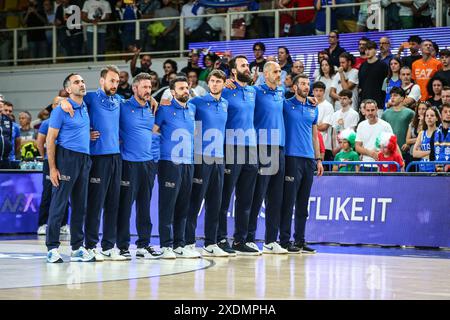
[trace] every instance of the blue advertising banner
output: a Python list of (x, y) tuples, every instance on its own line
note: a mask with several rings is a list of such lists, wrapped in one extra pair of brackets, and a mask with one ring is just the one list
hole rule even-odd
[[(450, 176), (408, 176), (404, 175), (388, 176), (346, 176), (341, 175), (315, 178), (309, 202), (310, 216), (307, 223), (307, 242), (329, 242), (357, 244), (406, 245), (417, 246), (450, 247)], [(0, 233), (25, 233), (36, 232), (42, 185), (42, 175), (38, 173), (0, 173)], [(151, 235), (158, 236), (157, 185), (154, 187), (151, 208), (153, 229)], [(257, 239), (264, 239), (264, 206), (258, 219)], [(234, 222), (234, 207), (231, 203), (228, 215), (228, 225), (229, 235), (233, 236)], [(198, 219), (197, 236), (202, 237), (204, 233), (204, 213), (202, 208)], [(135, 215), (133, 210), (131, 225), (131, 234), (136, 234)]]

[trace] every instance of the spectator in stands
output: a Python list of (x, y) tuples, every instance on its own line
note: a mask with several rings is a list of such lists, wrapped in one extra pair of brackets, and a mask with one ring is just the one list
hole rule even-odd
[(393, 87), (400, 87), (402, 86), (402, 82), (399, 76), (401, 67), (402, 67), (400, 58), (394, 57), (393, 57), (389, 63), (388, 74), (386, 78), (383, 81), (382, 89), (385, 93), (386, 94), (385, 99), (384, 110), (391, 107), (390, 100), (390, 91), (391, 91)]
[(450, 104), (450, 86), (444, 86), (442, 90), (441, 96), (442, 102), (442, 104), (446, 104), (446, 103)]
[(63, 48), (67, 56), (77, 56), (83, 54), (83, 30), (81, 26), (73, 28), (68, 28), (67, 22), (69, 18), (74, 12), (72, 6), (76, 6), (80, 7), (81, 3), (77, 0), (62, 0), (62, 4), (57, 7), (55, 15), (55, 24), (58, 28), (58, 40)]
[[(440, 114), (436, 107), (429, 107), (425, 112), (423, 123), (423, 131), (419, 132), (416, 142), (414, 146), (413, 157), (422, 159), (420, 161), (428, 162), (429, 161), (436, 161), (435, 156), (437, 152), (432, 155), (431, 148), (432, 143), (436, 147), (436, 141), (432, 141), (433, 137), (435, 140), (435, 133), (441, 122)], [(426, 172), (435, 172), (435, 166), (431, 164), (419, 164), (419, 171)]]
[[(336, 15), (338, 31), (341, 33), (349, 33), (356, 32), (357, 28), (357, 24), (356, 20), (358, 7), (355, 6), (347, 7), (340, 7), (335, 9), (335, 15)], [(336, 0), (336, 5), (343, 4), (353, 4), (355, 0)]]
[(219, 60), (219, 56), (212, 52), (209, 52), (209, 53), (203, 56), (203, 64), (205, 67), (205, 69), (200, 73), (199, 80), (202, 81), (206, 82), (206, 80), (209, 74), (214, 68), (215, 63)]
[(202, 6), (198, 7), (195, 13), (193, 13), (193, 8), (196, 0), (190, 0), (182, 6), (181, 12), (181, 16), (185, 18), (184, 21), (184, 32), (186, 37), (185, 42), (185, 46), (195, 38), (190, 37), (195, 33), (202, 23), (204, 18), (200, 17), (196, 17), (197, 15), (201, 15), (205, 14), (205, 8)]
[[(260, 30), (259, 30), (261, 38), (274, 38), (274, 26), (275, 18), (272, 12), (267, 13), (258, 13), (258, 18)], [(259, 0), (259, 10), (272, 10), (278, 8), (278, 0)]]
[(301, 60), (297, 60), (293, 62), (291, 70), (291, 73), (295, 75), (293, 76), (300, 74), (304, 74), (305, 72), (304, 65), (302, 61)]
[[(315, 25), (315, 34), (318, 35), (324, 35), (326, 32), (326, 10), (324, 6), (331, 6), (336, 4), (336, 0), (314, 0), (314, 4), (316, 12)], [(331, 12), (331, 21), (330, 30), (337, 30), (337, 23), (336, 19), (335, 10), (333, 9), (329, 12)]]
[(20, 151), (23, 160), (30, 160), (34, 159), (34, 157), (38, 156), (38, 152), (36, 140), (37, 138), (37, 131), (31, 127), (32, 116), (28, 111), (24, 111), (19, 113), (20, 135), (21, 143), (20, 147)]
[(445, 81), (435, 75), (428, 83), (427, 88), (428, 93), (430, 97), (427, 101), (429, 102), (431, 106), (434, 106), (438, 108), (442, 105), (442, 101), (441, 97), (442, 93), (442, 89), (446, 83)]
[(419, 159), (413, 157), (414, 146), (417, 140), (418, 135), (423, 129), (423, 121), (425, 114), (425, 112), (430, 105), (426, 102), (416, 102), (415, 114), (413, 119), (409, 124), (407, 133), (406, 138), (406, 145), (402, 146), (402, 152), (405, 149), (409, 150), (404, 158), (407, 164), (413, 161), (418, 161)]
[[(362, 162), (372, 162), (378, 160), (378, 152), (376, 148), (376, 140), (380, 133), (384, 132), (393, 133), (392, 129), (390, 124), (383, 120), (378, 118), (378, 109), (377, 102), (372, 99), (366, 99), (364, 107), (364, 114), (367, 119), (358, 124), (357, 131), (355, 149), (362, 157)], [(373, 167), (372, 165), (364, 165), (359, 168), (363, 171), (372, 171)]]
[[(104, 22), (109, 20), (112, 12), (111, 7), (108, 1), (104, 0), (88, 0), (84, 2), (82, 10), (82, 20), (85, 22), (97, 25), (97, 47), (97, 54), (101, 55), (105, 53), (106, 29), (106, 25), (98, 25), (99, 22)], [(87, 44), (88, 54), (92, 56), (93, 52), (94, 28), (92, 24), (87, 27)], [(99, 58), (99, 60), (104, 60), (104, 58)]]
[(355, 63), (353, 67), (358, 70), (359, 70), (362, 64), (366, 61), (367, 61), (366, 52), (367, 42), (371, 40), (364, 36), (359, 40), (358, 47), (358, 48), (360, 56), (355, 58)]
[(339, 93), (344, 89), (352, 91), (352, 101), (351, 105), (356, 111), (358, 107), (358, 70), (352, 68), (352, 62), (353, 56), (349, 53), (346, 52), (341, 54), (339, 58), (340, 64), (337, 75), (334, 77), (334, 81), (331, 85), (330, 96), (334, 99), (335, 103), (334, 106), (336, 111), (341, 108), (340, 99)]
[(439, 46), (436, 41), (435, 43), (434, 40), (432, 43), (433, 45), (431, 49), (431, 55), (433, 58), (437, 58), (438, 55), (440, 50), (439, 51)]
[(282, 71), (284, 71), (288, 73), (292, 71), (291, 70), (293, 65), (293, 61), (288, 48), (284, 46), (280, 46), (279, 48), (278, 46), (278, 63), (280, 66)]
[(357, 24), (357, 32), (366, 32), (368, 29), (367, 21), (368, 17), (368, 8), (370, 4), (371, 1), (369, 0), (368, 3), (361, 4), (359, 7), (358, 17)]
[(130, 3), (125, 2), (123, 6), (120, 8), (119, 12), (120, 16), (120, 20), (125, 21), (131, 21), (128, 23), (120, 24), (120, 28), (121, 32), (120, 37), (121, 38), (122, 50), (128, 50), (129, 46), (136, 44), (136, 30), (135, 21), (141, 18), (141, 15), (134, 1), (136, 0), (130, 0)]
[(37, 130), (39, 129), (41, 124), (44, 120), (48, 119), (50, 114), (46, 108), (45, 108), (40, 111), (39, 112), (36, 119), (32, 121), (30, 125), (33, 129)]
[[(29, 58), (42, 58), (46, 57), (47, 50), (46, 29), (39, 29), (35, 30), (27, 30), (27, 38), (29, 49)], [(37, 0), (29, 0), (28, 7), (23, 20), (27, 28), (28, 27), (43, 27), (48, 24), (47, 17), (45, 13), (38, 5)]]
[(378, 59), (387, 65), (389, 65), (390, 61), (394, 56), (391, 51), (391, 46), (390, 39), (387, 37), (381, 37), (380, 40), (380, 54), (378, 55)]
[[(450, 125), (450, 104), (444, 103), (442, 106), (442, 123), (439, 127), (434, 137), (434, 147), (432, 150), (434, 154), (436, 161), (450, 161), (450, 135), (448, 134)], [(438, 165), (438, 171), (450, 172), (450, 165), (444, 166), (442, 170), (440, 165)]]
[[(421, 96), (420, 87), (416, 84), (411, 81), (412, 79), (412, 74), (411, 69), (407, 66), (403, 66), (400, 70), (400, 78), (402, 83), (401, 87), (405, 92), (406, 97), (405, 98), (403, 103), (405, 107), (413, 108), (417, 101), (419, 101)], [(449, 93), (449, 99), (450, 97), (450, 91)]]
[[(142, 19), (147, 19), (154, 18), (155, 11), (161, 7), (161, 2), (152, 0), (138, 0), (137, 5)], [(140, 22), (141, 43), (141, 47), (144, 52), (153, 50), (151, 38), (149, 34), (148, 27), (152, 22)]]
[[(169, 85), (163, 86), (160, 83), (160, 88), (158, 89), (154, 89), (154, 87), (152, 87), (152, 96), (159, 104), (163, 98), (163, 97), (164, 93), (166, 93), (166, 97), (164, 97), (165, 98), (170, 94)], [(169, 82), (177, 77), (177, 73), (173, 72), (171, 72), (168, 74), (168, 78)]]
[(402, 29), (410, 29), (414, 28), (413, 10), (412, 8), (413, 4), (412, 0), (407, 2), (399, 3), (395, 4), (399, 7), (399, 12), (398, 12), (400, 23), (401, 30)]
[(410, 123), (414, 117), (414, 111), (408, 108), (404, 108), (403, 102), (405, 95), (404, 90), (398, 87), (394, 87), (391, 91), (391, 108), (387, 109), (382, 115), (382, 119), (390, 124), (394, 134), (396, 135), (398, 144), (402, 148), (402, 155), (404, 159), (408, 150), (405, 146), (406, 142), (406, 138), (408, 127)]
[[(315, 32), (314, 18), (315, 18), (315, 9), (308, 9), (306, 10), (296, 11), (294, 15), (295, 15), (295, 23), (293, 31), (293, 36), (298, 36), (313, 35)], [(285, 7), (289, 5), (292, 7), (297, 8), (310, 7), (314, 7), (314, 0), (280, 0), (280, 4)]]
[(161, 79), (161, 85), (162, 87), (169, 86), (169, 75), (172, 73), (176, 73), (178, 69), (177, 62), (171, 59), (168, 59), (164, 61), (163, 65), (164, 75)]
[(426, 28), (431, 27), (433, 26), (433, 22), (431, 17), (430, 2), (431, 1), (425, 0), (414, 0), (413, 3), (413, 7), (412, 7), (414, 14), (414, 26), (417, 28)]
[(430, 98), (427, 90), (427, 86), (429, 81), (442, 67), (442, 63), (436, 59), (431, 56), (431, 50), (433, 45), (431, 40), (426, 39), (421, 42), (422, 59), (415, 61), (412, 65), (412, 77), (415, 82), (420, 86), (421, 92), (421, 100), (425, 101)]
[(412, 64), (417, 60), (421, 59), (422, 57), (420, 53), (420, 45), (422, 41), (420, 37), (416, 35), (413, 35), (409, 37), (407, 42), (400, 45), (397, 56), (400, 57), (401, 55), (404, 51), (404, 49), (409, 48), (410, 53), (411, 54), (407, 56), (402, 58), (402, 65), (407, 66), (412, 69)]
[[(404, 169), (404, 163), (403, 159), (399, 153), (397, 143), (397, 138), (395, 134), (383, 132), (377, 139), (377, 146), (380, 150), (378, 154), (378, 161), (393, 161), (397, 163), (400, 167), (402, 172)], [(397, 166), (389, 164), (379, 164), (379, 172), (399, 172)]]
[[(178, 19), (166, 19), (168, 20), (157, 21), (152, 23), (149, 27), (158, 26), (154, 29), (153, 39), (156, 44), (156, 50), (161, 51), (178, 49), (179, 45), (179, 40)], [(156, 10), (154, 16), (156, 18), (178, 17), (180, 13), (177, 8), (177, 4), (175, 0), (162, 0), (162, 7)]]
[(265, 44), (261, 42), (257, 42), (253, 44), (253, 49), (255, 60), (250, 63), (250, 70), (252, 77), (255, 81), (258, 77), (259, 75), (263, 73), (263, 68), (266, 62), (266, 59), (264, 58), (264, 54), (266, 50)]
[(380, 108), (380, 114), (383, 108), (385, 97), (382, 88), (383, 81), (386, 77), (388, 73), (388, 66), (384, 63), (379, 60), (376, 56), (377, 46), (375, 42), (369, 41), (367, 44), (366, 57), (367, 55), (368, 60), (362, 64), (358, 75), (359, 79), (359, 83), (360, 97), (361, 100), (367, 99), (371, 99), (375, 100)]
[(322, 81), (317, 81), (312, 85), (313, 93), (314, 97), (316, 100), (318, 111), (318, 121), (317, 119), (318, 130), (322, 135), (324, 142), (325, 149), (324, 160), (326, 161), (330, 161), (333, 159), (332, 146), (332, 118), (334, 111), (334, 109), (330, 102), (325, 99), (326, 86)]
[(355, 130), (358, 124), (359, 120), (359, 114), (352, 107), (352, 90), (344, 89), (339, 92), (340, 102), (341, 108), (333, 113), (331, 120), (331, 124), (333, 129), (333, 137), (332, 144), (337, 147), (333, 150), (333, 154), (339, 153), (339, 144), (337, 138), (342, 130), (349, 128)]
[[(50, 26), (54, 25), (55, 21), (55, 16), (56, 10), (55, 10), (53, 2), (49, 0), (44, 0), (43, 2), (43, 6), (44, 12), (46, 16), (47, 21), (47, 25)], [(52, 48), (53, 30), (51, 29), (46, 29), (45, 31), (47, 46), (46, 57), (51, 57), (52, 55)]]
[(199, 66), (199, 61), (200, 55), (198, 50), (196, 49), (191, 49), (188, 56), (188, 61), (187, 66), (180, 70), (187, 75), (189, 71), (194, 70), (197, 74), (197, 76), (199, 76), (203, 69)]
[(138, 74), (143, 72), (148, 73), (149, 73), (153, 70), (151, 70), (152, 60), (151, 55), (147, 54), (142, 54), (140, 57), (140, 67), (136, 67), (137, 60), (140, 54), (141, 50), (135, 47), (134, 50), (134, 55), (130, 63), (130, 69), (132, 77), (134, 77)]
[(203, 96), (207, 94), (207, 91), (201, 86), (199, 84), (198, 76), (196, 71), (194, 70), (190, 70), (189, 72), (188, 70), (187, 76), (189, 87), (193, 92), (194, 93), (193, 96)]
[(332, 31), (328, 36), (329, 47), (323, 50), (329, 54), (330, 60), (334, 66), (339, 67), (340, 65), (340, 57), (342, 53), (346, 52), (346, 50), (340, 46), (339, 39), (339, 33), (336, 31)]
[(285, 91), (285, 99), (289, 99), (293, 97), (295, 94), (295, 92), (293, 88), (293, 79), (295, 76), (294, 74), (290, 73), (289, 75), (289, 72), (286, 76), (285, 83), (284, 81)]
[[(335, 155), (334, 161), (340, 162), (355, 161), (359, 161), (359, 155), (353, 150), (355, 142), (356, 134), (354, 130), (350, 129), (344, 129), (338, 137), (340, 145), (340, 151)], [(359, 172), (360, 165), (352, 165), (340, 164), (338, 165), (333, 165), (333, 171), (346, 172), (355, 172), (353, 171)]]
[[(213, 16), (206, 19), (200, 26), (196, 33), (191, 36), (193, 42), (210, 41), (216, 41), (223, 40), (225, 31), (226, 25), (225, 17), (217, 14)], [(205, 8), (205, 14), (224, 13), (228, 9), (224, 8), (216, 8), (218, 9), (210, 8)]]
[(128, 72), (122, 70), (119, 74), (119, 84), (117, 90), (117, 94), (121, 96), (125, 99), (130, 99), (133, 94), (132, 88), (128, 81), (129, 81), (129, 76)]
[(450, 50), (446, 49), (442, 49), (439, 53), (440, 60), (443, 66), (443, 68), (436, 73), (435, 76), (445, 80), (446, 84), (450, 86)]
[(334, 67), (328, 59), (323, 59), (320, 63), (319, 71), (319, 75), (315, 78), (315, 81), (319, 81), (325, 84), (326, 87), (325, 92), (325, 98), (334, 108), (334, 101), (330, 94), (331, 89), (334, 81), (339, 81), (334, 78), (340, 77), (337, 75)]

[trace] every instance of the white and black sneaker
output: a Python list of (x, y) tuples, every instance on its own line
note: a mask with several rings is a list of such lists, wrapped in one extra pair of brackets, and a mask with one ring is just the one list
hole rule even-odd
[(102, 262), (104, 261), (104, 257), (103, 256), (98, 249), (95, 248), (91, 249), (87, 249), (90, 255), (95, 257), (95, 261), (98, 262)]
[(295, 243), (295, 247), (296, 246), (300, 248), (302, 253), (309, 254), (315, 254), (316, 252), (316, 250), (306, 245), (306, 243)]
[(281, 244), (281, 247), (287, 250), (289, 254), (300, 254), (302, 253), (301, 248), (297, 246), (292, 242), (288, 242), (287, 244)]
[(261, 254), (259, 250), (256, 250), (250, 247), (244, 243), (239, 243), (233, 242), (232, 247), (233, 250), (235, 250), (237, 255), (257, 256), (258, 256)]
[(202, 248), (202, 256), (207, 257), (229, 257), (230, 255), (219, 247), (217, 244), (212, 244)]
[(127, 249), (120, 249), (119, 254), (120, 255), (126, 258), (126, 260), (131, 260), (132, 258), (130, 251)]
[(255, 242), (247, 242), (246, 245), (251, 248), (257, 251), (258, 252), (260, 253), (258, 254), (262, 254), (260, 250), (259, 249), (259, 248)]
[(39, 227), (37, 231), (37, 235), (46, 235), (47, 224), (46, 224), (39, 226)]
[[(120, 253), (117, 249), (113, 248), (108, 250), (103, 251), (102, 249), (101, 254), (102, 255), (104, 260), (109, 261), (124, 261), (129, 260), (125, 256), (120, 254)], [(131, 255), (130, 258), (131, 260)]]
[(194, 251), (187, 248), (183, 247), (180, 246), (173, 250), (177, 258), (199, 258), (202, 256), (196, 251)]
[(161, 254), (160, 259), (176, 259), (177, 257), (174, 252), (172, 247), (162, 247), (161, 250)]
[(47, 263), (62, 263), (64, 262), (58, 251), (59, 250), (55, 248), (49, 251), (48, 250), (47, 257)]
[(232, 249), (227, 240), (225, 239), (223, 239), (217, 243), (218, 247), (224, 251), (229, 254), (230, 257), (235, 257), (236, 255), (236, 251)]
[(288, 250), (284, 248), (283, 248), (276, 242), (271, 242), (273, 243), (265, 244), (263, 246), (263, 253), (266, 254), (288, 254)]
[(136, 258), (147, 259), (160, 259), (162, 254), (162, 253), (155, 250), (154, 249), (152, 246), (148, 246), (144, 248), (138, 248), (136, 252)]

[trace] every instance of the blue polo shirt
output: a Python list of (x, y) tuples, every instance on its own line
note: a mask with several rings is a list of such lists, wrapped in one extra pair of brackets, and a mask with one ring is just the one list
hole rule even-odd
[[(226, 125), (226, 144), (235, 145), (256, 146), (256, 133), (254, 127), (254, 116), (256, 92), (254, 87), (250, 86), (241, 86), (235, 81), (236, 89), (229, 89), (225, 88), (221, 96), (228, 101), (228, 117)], [(246, 136), (241, 136), (244, 132)]]
[[(39, 128), (38, 133), (39, 133), (46, 136), (48, 132), (49, 124), (49, 119), (43, 120)], [(45, 152), (44, 159), (47, 159), (47, 152)]]
[(200, 127), (197, 127), (195, 136), (194, 153), (210, 157), (224, 158), (224, 153), (225, 129), (227, 118), (228, 101), (221, 97), (218, 101), (210, 94), (207, 95), (193, 98), (190, 102), (195, 106), (195, 119)]
[(123, 160), (134, 162), (140, 162), (153, 160), (152, 145), (152, 131), (155, 121), (155, 117), (149, 104), (147, 103), (143, 106), (140, 105), (133, 95), (129, 100), (123, 100), (120, 106), (120, 128), (119, 132), (120, 140), (120, 152)]
[(290, 156), (301, 157), (314, 159), (315, 157), (312, 135), (312, 127), (317, 124), (318, 118), (318, 108), (313, 106), (306, 99), (306, 103), (301, 103), (295, 96), (290, 99), (284, 101), (284, 118), (286, 134), (286, 140), (285, 155)]
[(120, 107), (121, 97), (117, 95), (108, 96), (103, 90), (99, 89), (94, 92), (90, 92), (83, 98), (87, 106), (91, 123), (91, 130), (100, 132), (100, 135), (98, 139), (90, 142), (90, 151), (91, 155), (99, 155), (116, 154), (120, 153), (119, 142), (119, 129)]
[(255, 86), (256, 94), (256, 98), (254, 118), (254, 124), (257, 134), (258, 144), (265, 145), (272, 145), (285, 146), (285, 130), (283, 116), (284, 94), (284, 90), (280, 85), (276, 89), (272, 89), (265, 84), (259, 86)]
[(49, 128), (59, 129), (58, 140), (58, 145), (66, 149), (76, 152), (89, 154), (90, 148), (90, 121), (87, 108), (84, 102), (80, 105), (71, 99), (69, 98), (66, 100), (70, 102), (74, 110), (74, 116), (72, 117), (58, 105), (51, 113), (49, 123)]
[(195, 123), (195, 106), (189, 102), (186, 105), (186, 107), (181, 106), (175, 99), (172, 99), (171, 104), (167, 106), (161, 106), (158, 110), (156, 116), (155, 124), (159, 126), (161, 134), (160, 139), (160, 160), (164, 160), (171, 161), (175, 163), (193, 164), (194, 135)]
[(160, 158), (160, 135), (158, 134), (153, 133), (152, 138), (152, 147), (153, 161), (158, 162)]

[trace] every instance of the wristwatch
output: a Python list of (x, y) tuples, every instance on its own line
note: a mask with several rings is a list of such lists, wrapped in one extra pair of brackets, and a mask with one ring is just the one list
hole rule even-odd
[(315, 161), (322, 161), (322, 159), (320, 158), (316, 158)]

